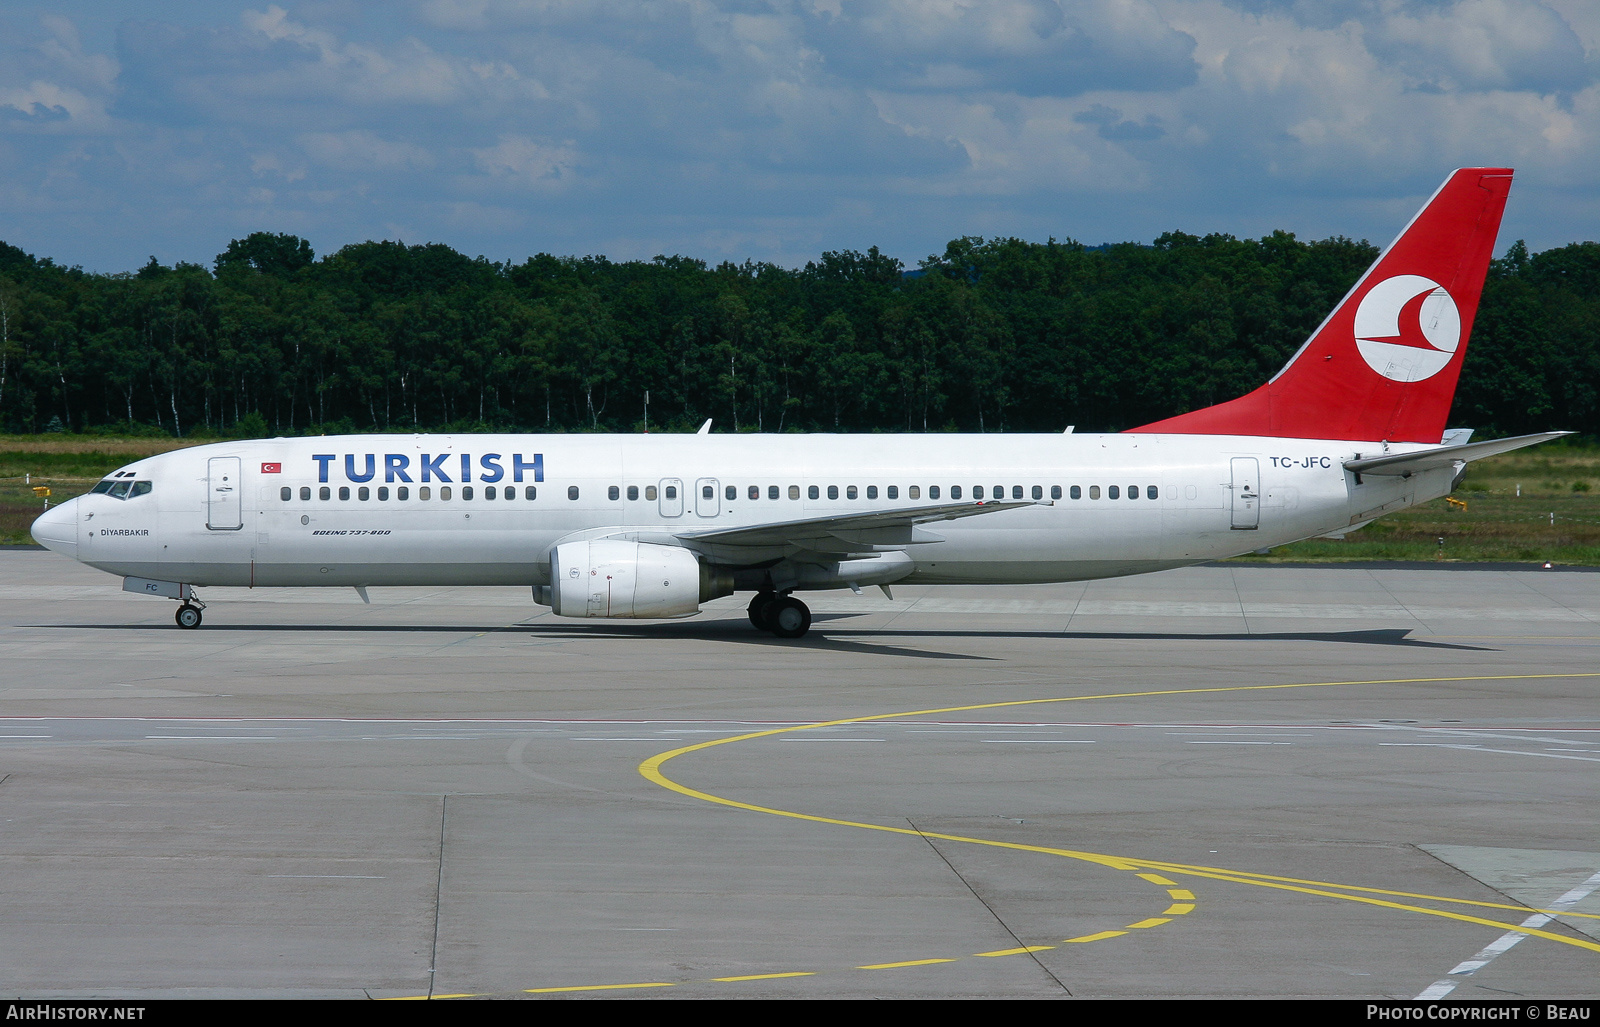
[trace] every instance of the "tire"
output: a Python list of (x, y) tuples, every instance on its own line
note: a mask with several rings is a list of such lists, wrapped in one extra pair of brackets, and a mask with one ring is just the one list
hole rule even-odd
[(187, 629), (194, 629), (199, 627), (202, 621), (202, 614), (200, 608), (187, 604), (180, 606), (175, 615), (175, 621), (180, 628)]
[(805, 603), (791, 597), (785, 597), (772, 603), (767, 609), (772, 632), (780, 638), (795, 639), (803, 637), (808, 631), (811, 624), (811, 612)]
[(751, 624), (759, 630), (768, 631), (773, 630), (771, 615), (773, 605), (777, 598), (772, 592), (762, 592), (753, 597), (747, 609), (747, 613)]

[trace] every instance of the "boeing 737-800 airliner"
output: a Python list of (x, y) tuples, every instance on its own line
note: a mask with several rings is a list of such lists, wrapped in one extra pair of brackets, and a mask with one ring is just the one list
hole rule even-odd
[(1037, 583), (1128, 575), (1212, 560), (1360, 527), (1386, 513), (1446, 495), (1470, 460), (1555, 438), (1559, 432), (1477, 443), (1445, 426), (1512, 176), (1510, 169), (1457, 170), (1273, 380), (1242, 398), (1118, 434), (1004, 435), (359, 435), (217, 443), (137, 460), (37, 520), (32, 535), (48, 548), (124, 578), (124, 589), (179, 600), (178, 625), (197, 628), (203, 607), (195, 586), (354, 586), (521, 584), (558, 615), (583, 618), (669, 618), (693, 615), (710, 599), (749, 589), (751, 623), (789, 639), (807, 633), (811, 615), (796, 591), (919, 583)]

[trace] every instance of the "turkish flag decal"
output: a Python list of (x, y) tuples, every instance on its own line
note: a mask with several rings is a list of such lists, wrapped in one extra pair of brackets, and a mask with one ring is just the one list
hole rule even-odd
[(275, 462), (264, 462), (261, 466), (261, 473), (266, 474), (274, 474), (281, 473), (281, 463)]

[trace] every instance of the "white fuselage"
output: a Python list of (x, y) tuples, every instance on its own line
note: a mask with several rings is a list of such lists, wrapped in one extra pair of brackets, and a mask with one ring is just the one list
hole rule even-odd
[(930, 525), (939, 540), (902, 547), (892, 579), (909, 583), (1032, 583), (1120, 576), (1222, 558), (1326, 534), (1450, 492), (1452, 469), (1358, 480), (1341, 465), (1353, 456), (1384, 453), (1384, 444), (1201, 435), (373, 435), (224, 442), (154, 456), (123, 467), (117, 478), (151, 482), (148, 493), (121, 499), (94, 493), (65, 503), (40, 522), (40, 541), (110, 573), (198, 585), (240, 586), (549, 584), (549, 552), (558, 542), (606, 536), (669, 539), (686, 532), (925, 506), (958, 500), (1041, 497), (1040, 504)]

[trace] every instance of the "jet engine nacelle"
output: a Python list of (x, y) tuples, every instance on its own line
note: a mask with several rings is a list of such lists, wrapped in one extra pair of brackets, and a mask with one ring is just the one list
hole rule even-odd
[(699, 603), (733, 592), (731, 575), (701, 563), (691, 551), (679, 547), (625, 541), (597, 540), (565, 543), (551, 550), (551, 583), (547, 596), (554, 613), (565, 617), (618, 618), (677, 618), (699, 613)]

